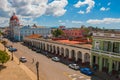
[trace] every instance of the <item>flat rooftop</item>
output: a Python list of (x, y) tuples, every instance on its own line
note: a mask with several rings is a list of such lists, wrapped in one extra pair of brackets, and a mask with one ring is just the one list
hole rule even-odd
[[(46, 41), (44, 42), (49, 42), (57, 44), (69, 46), (73, 47), (86, 49), (89, 50), (93, 47), (92, 46), (91, 44), (86, 44), (82, 42), (75, 41), (63, 40), (57, 40), (55, 41), (51, 39), (47, 39), (39, 38), (34, 38), (35, 40)], [(31, 39), (32, 39), (32, 38), (31, 37)]]
[(83, 42), (74, 41), (64, 40), (57, 40), (54, 42), (58, 42), (64, 44), (69, 44), (82, 47), (90, 49), (92, 48), (92, 45), (91, 44), (87, 44)]

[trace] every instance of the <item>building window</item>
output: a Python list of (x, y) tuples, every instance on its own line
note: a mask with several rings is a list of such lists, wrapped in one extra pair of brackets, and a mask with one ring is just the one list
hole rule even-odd
[(99, 41), (95, 41), (95, 49), (99, 50), (100, 48), (100, 42)]
[(109, 41), (104, 41), (103, 46), (104, 44), (103, 49), (105, 51), (111, 51), (112, 43)]
[(113, 52), (118, 53), (119, 53), (119, 43), (118, 42), (114, 42), (113, 45)]
[(32, 34), (34, 34), (34, 31), (32, 31)]

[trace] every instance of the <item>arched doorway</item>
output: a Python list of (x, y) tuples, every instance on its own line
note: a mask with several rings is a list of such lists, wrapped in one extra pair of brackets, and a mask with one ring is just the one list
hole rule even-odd
[(82, 62), (82, 52), (78, 51), (77, 53), (78, 61), (77, 62), (81, 64)]
[(68, 58), (69, 56), (69, 49), (66, 48), (64, 57)]
[(40, 41), (40, 49), (42, 49), (42, 43)]
[(53, 47), (53, 53), (55, 54), (56, 53), (56, 49), (54, 45)]
[(72, 50), (71, 53), (71, 60), (75, 61), (75, 50)]
[(57, 53), (55, 54), (59, 55), (60, 51), (58, 46), (57, 48)]
[(62, 46), (61, 51), (61, 56), (64, 56), (64, 48)]
[(45, 43), (43, 43), (42, 46), (43, 46), (43, 50), (45, 50)]
[(52, 45), (50, 45), (50, 53), (52, 53)]
[(85, 53), (84, 57), (85, 65), (90, 65), (90, 55), (87, 53)]
[(49, 53), (49, 44), (47, 44), (47, 50)]

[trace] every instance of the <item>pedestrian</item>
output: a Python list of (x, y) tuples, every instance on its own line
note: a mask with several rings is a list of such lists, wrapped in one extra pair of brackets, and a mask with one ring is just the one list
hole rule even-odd
[(35, 60), (34, 61), (34, 57), (32, 60), (32, 64), (33, 64)]

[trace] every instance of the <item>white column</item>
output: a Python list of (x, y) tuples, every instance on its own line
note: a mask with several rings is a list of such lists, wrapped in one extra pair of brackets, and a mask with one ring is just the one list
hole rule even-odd
[(82, 55), (82, 63), (86, 62), (85, 61), (85, 58), (83, 53)]
[(21, 39), (20, 30), (18, 33), (19, 41), (21, 41)]
[(119, 66), (119, 62), (117, 60), (116, 65), (116, 71), (118, 71)]
[(78, 61), (78, 53), (75, 53), (75, 61)]
[(71, 52), (69, 52), (69, 59), (73, 58), (72, 57)]
[(119, 43), (119, 55), (120, 53), (120, 41)]
[(62, 52), (60, 47), (59, 54), (60, 56)]
[(64, 50), (64, 57), (66, 57), (66, 50)]

